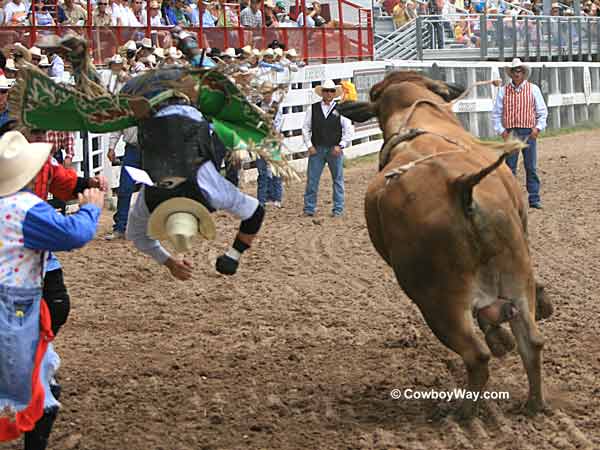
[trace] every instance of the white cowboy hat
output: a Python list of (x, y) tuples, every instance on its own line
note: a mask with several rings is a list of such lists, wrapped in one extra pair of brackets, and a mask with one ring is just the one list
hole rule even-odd
[(252, 55), (258, 57), (260, 57), (262, 53), (259, 49), (254, 48), (252, 51)]
[(175, 47), (171, 47), (168, 49), (168, 53), (167, 56), (173, 59), (181, 59), (183, 56), (182, 52), (178, 49)]
[(177, 252), (183, 253), (189, 251), (191, 247), (191, 240), (198, 234), (206, 239), (211, 240), (215, 239), (216, 235), (216, 228), (213, 220), (208, 210), (200, 203), (191, 199), (182, 197), (176, 197), (168, 200), (160, 204), (151, 214), (148, 221), (147, 228), (148, 235), (153, 238), (159, 240), (163, 240), (168, 239), (174, 246)]
[(285, 52), (285, 54), (289, 56), (296, 57), (298, 56), (298, 54), (294, 48), (292, 48)]
[(279, 57), (283, 56), (283, 48), (282, 50), (279, 46), (278, 48), (275, 48), (274, 51), (275, 56), (279, 56)]
[(334, 89), (336, 90), (335, 95), (335, 97), (341, 97), (343, 94), (343, 90), (342, 86), (338, 85), (337, 85), (331, 80), (326, 80), (326, 81), (321, 84), (321, 85), (314, 88), (314, 89), (315, 94), (322, 98), (322, 90), (325, 89)]
[(219, 56), (224, 57), (237, 58), (237, 55), (235, 49), (230, 47), (231, 48), (228, 48)]
[(163, 59), (165, 58), (165, 52), (163, 48), (161, 47), (156, 47), (154, 50), (153, 54), (158, 58)]
[(265, 56), (274, 57), (275, 55), (275, 53), (273, 49), (271, 48), (267, 48), (262, 52), (262, 56), (265, 57)]
[(133, 50), (133, 51), (137, 50), (137, 46), (135, 42), (131, 40), (129, 41), (128, 41), (124, 44), (124, 48), (127, 50)]
[(41, 49), (35, 46), (29, 49), (29, 51), (33, 57), (34, 56), (41, 58), (42, 56)]
[(11, 88), (15, 81), (14, 79), (9, 79), (4, 76), (5, 75), (0, 75), (0, 90), (7, 90)]
[(38, 64), (39, 64), (40, 67), (47, 67), (51, 66), (51, 63), (50, 63), (48, 58), (47, 55), (42, 55), (42, 56)]
[(5, 67), (5, 69), (13, 71), (17, 71), (19, 70), (15, 65), (14, 61), (11, 57), (10, 59), (7, 59)]
[(107, 61), (107, 65), (109, 66), (113, 64), (124, 64), (124, 60), (119, 54), (115, 54)]
[(522, 62), (520, 58), (513, 58), (509, 66), (505, 67), (505, 72), (508, 77), (510, 77), (512, 69), (518, 68), (520, 67), (524, 69), (525, 71), (525, 77), (528, 77), (529, 73), (529, 67)]
[(560, 4), (558, 3), (552, 3), (551, 6), (552, 9), (560, 9)]
[(29, 183), (37, 174), (48, 159), (52, 145), (48, 143), (29, 143), (25, 137), (18, 131), (7, 131), (0, 139), (0, 196), (5, 196), (17, 192)]
[(251, 55), (253, 54), (253, 50), (251, 45), (247, 45), (242, 48), (243, 53), (245, 53), (247, 55)]
[(147, 49), (151, 50), (155, 48), (154, 47), (150, 38), (143, 38), (140, 42), (141, 46), (140, 49)]

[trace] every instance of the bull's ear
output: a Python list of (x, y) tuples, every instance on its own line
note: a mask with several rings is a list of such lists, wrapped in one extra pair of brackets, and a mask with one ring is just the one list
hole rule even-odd
[(484, 178), (500, 166), (510, 154), (510, 152), (505, 152), (492, 164), (473, 174), (464, 174), (458, 177), (454, 182), (462, 209), (467, 216), (472, 216), (475, 210), (475, 207), (473, 199), (473, 191), (476, 185), (480, 183)]
[(348, 101), (337, 104), (337, 109), (340, 114), (346, 117), (355, 122), (364, 122), (376, 116), (375, 108), (374, 104), (368, 102), (364, 102)]
[(439, 95), (447, 102), (449, 102), (455, 99), (464, 93), (466, 89), (462, 86), (456, 84), (443, 82), (438, 80), (430, 80), (427, 84), (428, 88), (433, 92)]

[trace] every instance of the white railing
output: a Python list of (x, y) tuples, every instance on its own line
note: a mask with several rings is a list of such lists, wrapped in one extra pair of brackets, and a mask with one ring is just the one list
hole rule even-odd
[[(318, 98), (313, 91), (313, 86), (327, 79), (349, 79), (356, 83), (360, 98), (367, 98), (368, 90), (390, 70), (405, 69), (422, 70), (435, 77), (466, 86), (482, 80), (504, 78), (503, 67), (508, 63), (478, 62), (365, 61), (361, 62), (308, 66), (290, 74), (277, 74), (274, 81), (289, 83), (291, 88), (282, 103), (283, 111), (283, 131), (286, 136), (284, 142), (291, 159), (291, 164), (300, 172), (305, 172), (307, 164), (306, 149), (303, 143), (301, 130), (306, 111)], [(600, 122), (600, 63), (565, 62), (561, 63), (531, 63), (531, 79), (541, 87), (549, 108), (548, 128), (559, 128), (572, 127), (583, 122)], [(455, 111), (465, 126), (474, 134), (481, 137), (493, 137), (490, 115), (497, 89), (490, 86), (475, 88), (470, 95), (455, 105)], [(114, 187), (118, 186), (118, 168), (112, 167), (106, 158), (108, 135), (91, 135), (87, 142), (89, 168), (92, 173), (104, 172), (110, 178)], [(382, 142), (381, 131), (376, 124), (357, 126), (352, 145), (344, 151), (348, 159), (376, 152), (380, 149)], [(78, 138), (75, 162), (83, 162), (83, 141)], [(247, 181), (256, 178), (255, 169), (244, 170), (243, 179)], [(122, 149), (117, 148), (117, 155), (121, 154)]]

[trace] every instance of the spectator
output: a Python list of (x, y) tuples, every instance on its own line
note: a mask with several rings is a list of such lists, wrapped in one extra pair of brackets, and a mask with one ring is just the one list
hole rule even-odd
[[(200, 2), (201, 7), (195, 11), (202, 10), (202, 28), (210, 28), (214, 27), (218, 19), (218, 2), (214, 1), (209, 3)], [(198, 20), (199, 22), (199, 19), (194, 18), (194, 24)]]
[(48, 76), (62, 80), (64, 76), (64, 62), (62, 58), (56, 53), (51, 53), (49, 57), (50, 65), (48, 72)]
[(242, 11), (240, 17), (242, 26), (249, 28), (258, 28), (262, 27), (262, 12), (258, 9), (259, 5), (259, 0), (250, 0), (250, 5), (243, 10)]
[(304, 197), (304, 216), (311, 216), (315, 215), (320, 178), (326, 162), (329, 167), (333, 182), (333, 202), (332, 217), (342, 216), (344, 208), (343, 149), (351, 143), (352, 132), (352, 125), (349, 119), (342, 116), (337, 112), (335, 98), (341, 97), (343, 93), (341, 86), (336, 86), (332, 80), (326, 80), (321, 86), (317, 86), (314, 91), (323, 100), (313, 104), (306, 114), (302, 130), (304, 143), (308, 149), (309, 157), (307, 172), (307, 182)]
[[(64, 0), (64, 6), (62, 7), (66, 20), (61, 24), (66, 25), (85, 25), (87, 18), (87, 12), (84, 8), (77, 4), (72, 0)], [(104, 1), (106, 0), (99, 0)]]
[(268, 27), (279, 28), (279, 21), (275, 12), (275, 5), (273, 4), (273, 0), (264, 0), (263, 4), (265, 16), (265, 26)]
[(217, 26), (222, 27), (238, 27), (238, 18), (234, 10), (228, 6), (225, 5), (224, 0), (218, 0), (218, 10), (219, 14), (217, 22)]
[(405, 13), (405, 5), (399, 0), (392, 9), (392, 14), (394, 26), (396, 29), (401, 27), (409, 21)]
[(41, 26), (55, 26), (56, 24), (52, 16), (49, 11), (49, 8), (41, 1), (39, 2), (33, 2), (32, 7), (35, 11), (35, 24)]
[(4, 23), (6, 25), (10, 25), (14, 26), (25, 25), (27, 21), (27, 7), (23, 0), (12, 0), (4, 6), (4, 10), (5, 14)]
[(316, 26), (315, 17), (320, 13), (321, 7), (319, 1), (314, 1), (311, 3), (307, 3), (305, 7), (305, 11), (300, 13), (296, 21), (299, 27), (304, 27), (304, 15), (306, 12), (306, 27), (311, 28)]
[(182, 52), (181, 51), (174, 47), (170, 47), (168, 50), (164, 63), (166, 65), (181, 65), (181, 60), (183, 56)]
[(123, 0), (111, 0), (110, 9), (111, 9), (112, 25), (115, 26), (127, 26), (127, 20), (128, 10), (127, 6), (123, 2)]
[(127, 74), (124, 69), (124, 59), (120, 55), (116, 54), (108, 60), (108, 71), (103, 71), (101, 74), (103, 86), (112, 94), (116, 94), (127, 80)]
[[(257, 187), (257, 198), (259, 202), (263, 207), (269, 203), (277, 208), (281, 208), (283, 190), (281, 177), (274, 175), (264, 159), (258, 158), (256, 161), (256, 167), (258, 172)], [(271, 113), (274, 115), (273, 122), (276, 131), (281, 132), (283, 120), (281, 108), (278, 103), (273, 97), (274, 86), (270, 82), (265, 82), (261, 87), (262, 100), (257, 105), (267, 113)]]
[(14, 81), (14, 80), (11, 81), (4, 76), (0, 74), (0, 135), (12, 128), (12, 124), (14, 124), (14, 120), (12, 120), (9, 114), (8, 103), (8, 92)]
[[(519, 58), (513, 58), (510, 67), (505, 68), (505, 72), (512, 79), (509, 83), (499, 89), (492, 112), (494, 130), (506, 140), (512, 135), (528, 144), (527, 148), (522, 151), (526, 174), (526, 185), (529, 196), (529, 207), (537, 209), (542, 208), (539, 192), (540, 182), (537, 172), (537, 138), (540, 132), (544, 130), (546, 126), (548, 111), (541, 92), (538, 86), (528, 81), (529, 69)], [(505, 159), (507, 164), (516, 176), (518, 157), (518, 152)]]
[(108, 4), (108, 0), (98, 0), (97, 6), (94, 11), (92, 15), (92, 25), (100, 27), (109, 26), (112, 24), (112, 15), (107, 9)]
[(177, 25), (183, 27), (188, 27), (192, 25), (192, 11), (190, 7), (186, 5), (185, 0), (175, 0), (175, 6), (173, 9), (173, 13), (172, 17), (174, 21), (173, 25)]
[(417, 12), (415, 7), (415, 3), (411, 0), (407, 0), (406, 4), (405, 13), (406, 16), (409, 21), (413, 20), (417, 18)]
[(122, 16), (122, 26), (138, 27), (146, 26), (146, 22), (142, 7), (144, 3), (143, 0), (130, 0), (130, 4), (129, 7), (126, 7), (126, 12)]

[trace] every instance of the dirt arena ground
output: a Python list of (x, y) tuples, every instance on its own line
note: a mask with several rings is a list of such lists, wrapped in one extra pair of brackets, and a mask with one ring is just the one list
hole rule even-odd
[[(328, 172), (323, 175), (319, 215), (313, 219), (300, 217), (303, 185), (299, 183), (287, 189), (284, 210), (269, 211), (265, 230), (235, 278), (220, 277), (213, 269), (215, 259), (231, 242), (237, 223), (226, 216), (218, 216), (219, 241), (199, 244), (192, 258), (197, 268), (194, 280), (188, 284), (174, 281), (167, 272), (123, 242), (110, 243), (98, 238), (84, 250), (61, 256), (73, 304), (72, 316), (56, 343), (63, 360), (61, 379), (64, 387), (63, 408), (52, 437), (51, 449), (126, 450), (241, 449), (434, 449), (563, 450), (600, 448), (600, 283), (599, 164), (600, 132), (589, 131), (540, 141), (539, 160), (544, 210), (530, 213), (530, 226), (535, 267), (557, 309), (553, 317), (540, 325), (547, 342), (544, 354), (545, 387), (552, 413), (529, 419), (518, 411), (527, 394), (526, 375), (516, 353), (492, 362), (488, 391), (509, 391), (511, 400), (486, 401), (479, 418), (467, 424), (455, 421), (450, 413), (457, 404), (430, 400), (392, 400), (391, 389), (448, 390), (463, 385), (464, 371), (460, 358), (446, 350), (433, 336), (369, 242), (363, 215), (363, 195), (377, 164), (368, 161), (346, 170), (347, 213), (343, 219), (329, 218), (331, 190)], [(110, 215), (105, 212), (99, 237), (110, 228)]]

